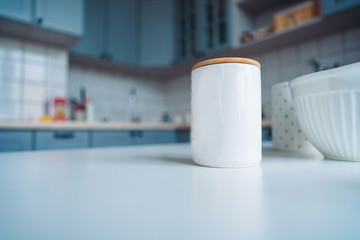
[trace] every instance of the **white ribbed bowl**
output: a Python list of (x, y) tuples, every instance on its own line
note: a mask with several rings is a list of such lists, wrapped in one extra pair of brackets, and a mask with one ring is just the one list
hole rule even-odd
[(334, 69), (306, 75), (293, 80), (290, 83), (295, 105), (295, 109), (298, 117), (299, 123), (301, 127), (309, 139), (318, 150), (324, 154), (325, 158), (341, 160), (360, 161), (360, 63), (356, 63), (349, 65)]

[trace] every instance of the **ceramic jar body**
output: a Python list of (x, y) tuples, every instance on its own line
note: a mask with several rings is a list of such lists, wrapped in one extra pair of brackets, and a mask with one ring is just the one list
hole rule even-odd
[(260, 68), (251, 64), (235, 63), (223, 63), (210, 65), (200, 67), (192, 71), (192, 100), (191, 104), (192, 114), (192, 126), (191, 141), (193, 156), (195, 163), (206, 166), (215, 167), (250, 167), (259, 165), (262, 156), (261, 127), (261, 79)]

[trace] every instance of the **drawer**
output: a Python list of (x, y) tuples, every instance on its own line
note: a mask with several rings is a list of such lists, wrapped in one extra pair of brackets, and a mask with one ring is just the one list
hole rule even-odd
[(28, 151), (32, 150), (32, 133), (31, 131), (13, 130), (1, 130), (0, 133), (0, 152), (19, 151)]
[(88, 131), (74, 131), (60, 130), (58, 131), (37, 131), (35, 135), (35, 146), (36, 150), (64, 149), (85, 148), (89, 145), (88, 135)]
[(156, 144), (175, 143), (176, 141), (176, 136), (175, 131), (165, 130), (145, 130), (143, 131), (136, 131), (136, 140), (138, 145), (152, 144)]
[(177, 130), (176, 133), (176, 142), (181, 143), (186, 143), (190, 142), (190, 130)]
[(93, 131), (92, 136), (92, 146), (95, 147), (109, 147), (135, 145), (135, 141), (133, 131)]

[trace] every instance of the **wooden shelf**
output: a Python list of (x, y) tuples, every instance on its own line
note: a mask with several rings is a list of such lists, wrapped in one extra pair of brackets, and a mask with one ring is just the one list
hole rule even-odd
[(286, 46), (300, 43), (311, 40), (317, 39), (330, 34), (343, 31), (351, 28), (360, 26), (360, 7), (359, 7), (328, 17), (318, 17), (308, 22), (288, 30), (278, 33), (276, 33), (265, 38), (244, 44), (240, 44), (235, 48), (219, 52), (189, 61), (181, 64), (168, 67), (156, 68), (147, 68), (122, 65), (102, 60), (90, 60), (86, 58), (72, 55), (70, 59), (72, 63), (76, 63), (87, 62), (103, 68), (113, 69), (115, 71), (119, 71), (131, 74), (139, 75), (150, 78), (167, 79), (172, 77), (191, 73), (191, 67), (197, 62), (208, 59), (218, 57), (250, 57), (254, 55)]

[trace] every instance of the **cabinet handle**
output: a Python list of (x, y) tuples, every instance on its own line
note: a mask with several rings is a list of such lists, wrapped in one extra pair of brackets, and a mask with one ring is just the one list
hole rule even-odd
[(59, 139), (69, 139), (74, 138), (75, 135), (74, 132), (54, 132), (54, 138)]
[(44, 18), (40, 17), (39, 18), (38, 17), (36, 21), (37, 25), (39, 25), (39, 26), (43, 24), (43, 19)]

